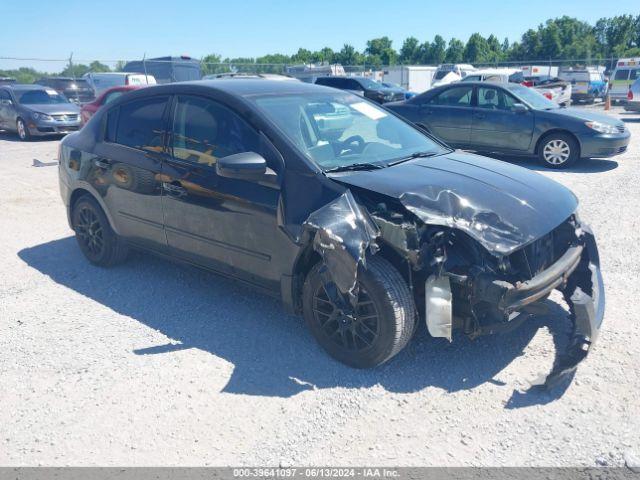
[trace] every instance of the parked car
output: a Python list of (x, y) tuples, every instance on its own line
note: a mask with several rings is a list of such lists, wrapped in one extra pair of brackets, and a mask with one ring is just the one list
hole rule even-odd
[(365, 77), (350, 77), (328, 76), (317, 78), (315, 84), (326, 86), (348, 91), (357, 94), (381, 104), (394, 101), (404, 100), (405, 96), (402, 92), (389, 88), (383, 86), (379, 83)]
[(187, 56), (173, 57), (167, 56), (129, 62), (121, 69), (125, 72), (130, 72), (151, 75), (155, 78), (156, 82), (161, 84), (175, 82), (200, 80), (202, 76), (200, 65), (200, 61)]
[(493, 69), (481, 69), (468, 73), (461, 81), (465, 82), (476, 81), (495, 83), (518, 83), (520, 84), (524, 82), (523, 70), (511, 68), (495, 68)]
[(81, 122), (83, 126), (100, 108), (114, 100), (125, 93), (142, 87), (137, 85), (127, 85), (125, 86), (113, 87), (106, 90), (100, 95), (93, 102), (82, 105), (80, 115), (81, 113)]
[(8, 86), (0, 86), (0, 129), (17, 132), (19, 138), (23, 141), (27, 141), (36, 136), (58, 135), (64, 134), (78, 130), (80, 126), (80, 109), (76, 104), (72, 103), (63, 95), (50, 88), (37, 85), (23, 85), (17, 84)]
[(420, 126), (439, 138), (455, 147), (473, 150), (525, 155), (537, 155), (543, 165), (552, 168), (565, 168), (581, 158), (598, 157), (610, 157), (625, 152), (631, 136), (624, 123), (609, 116), (584, 110), (560, 107), (531, 88), (511, 83), (498, 85), (475, 82), (465, 82), (430, 90), (410, 100), (389, 104), (388, 108)]
[(87, 80), (94, 90), (96, 95), (100, 95), (107, 89), (118, 86), (129, 86), (127, 85), (137, 86), (156, 85), (156, 79), (151, 75), (122, 72), (102, 72), (98, 73), (94, 72), (89, 72), (83, 75), (83, 78)]
[(629, 88), (637, 78), (640, 78), (640, 57), (636, 57), (634, 58), (623, 58), (619, 59), (610, 80), (609, 93), (610, 98), (615, 102), (626, 102), (626, 98)]
[(631, 111), (640, 112), (640, 77), (630, 86), (627, 96), (627, 101), (624, 107), (626, 111)]
[(14, 78), (10, 77), (0, 77), (0, 85), (10, 85), (18, 83), (16, 82), (18, 81)]
[[(568, 349), (558, 356), (546, 385), (574, 369), (596, 340), (604, 312), (604, 295), (596, 244), (590, 229), (577, 216), (577, 198), (562, 185), (529, 170), (479, 156), (457, 152), (372, 101), (349, 93), (306, 83), (247, 79), (171, 84), (130, 92), (98, 111), (81, 131), (63, 139), (60, 150), (59, 186), (78, 245), (89, 262), (106, 268), (123, 260), (132, 246), (167, 255), (252, 284), (281, 298), (289, 311), (303, 314), (312, 333), (329, 354), (351, 366), (365, 368), (382, 364), (406, 347), (420, 320), (433, 336), (451, 339), (454, 328), (473, 336), (506, 330), (529, 318), (529, 305), (546, 297), (554, 288), (562, 291), (572, 313), (574, 329)], [(348, 110), (353, 119), (339, 137), (318, 135), (317, 112), (327, 114), (338, 109)], [(247, 334), (260, 336), (259, 324)]]
[(556, 77), (550, 77), (540, 76), (538, 77), (525, 77), (525, 85), (533, 88), (547, 98), (562, 106), (567, 106), (571, 105), (573, 92), (572, 83), (560, 79)]
[(74, 103), (81, 104), (91, 102), (95, 100), (95, 92), (85, 79), (77, 79), (69, 77), (44, 77), (37, 80), (36, 84), (51, 88), (63, 95), (69, 100)]
[(573, 102), (585, 102), (592, 103), (598, 98), (603, 98), (606, 96), (608, 87), (604, 77), (603, 73), (594, 70), (582, 69), (573, 69), (569, 70), (561, 70), (559, 78), (570, 83), (572, 87), (571, 97)]
[(417, 95), (417, 93), (413, 92), (410, 91), (397, 84), (389, 82), (383, 82), (380, 82), (382, 86), (386, 87), (384, 88), (394, 89), (402, 93), (403, 93), (405, 99), (408, 99), (413, 97)]
[(287, 81), (301, 81), (296, 78), (288, 75), (284, 75), (268, 73), (241, 73), (239, 72), (235, 73), (229, 72), (225, 72), (227, 73), (210, 74), (203, 76), (201, 80), (228, 79), (243, 79), (252, 78), (254, 79), (259, 78), (272, 80)]

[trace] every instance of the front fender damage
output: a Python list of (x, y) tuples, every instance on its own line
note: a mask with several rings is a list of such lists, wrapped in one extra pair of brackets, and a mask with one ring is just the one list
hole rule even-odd
[[(379, 235), (379, 230), (365, 209), (361, 208), (349, 190), (325, 206), (310, 214), (307, 220), (302, 224), (306, 231), (313, 235), (313, 248), (322, 256), (323, 266), (322, 275), (328, 294), (332, 296), (333, 300), (341, 304), (346, 298), (351, 305), (357, 304), (358, 271), (360, 266), (366, 269), (366, 255), (369, 250), (373, 255), (377, 250), (376, 239)], [(333, 291), (333, 283), (338, 292)]]

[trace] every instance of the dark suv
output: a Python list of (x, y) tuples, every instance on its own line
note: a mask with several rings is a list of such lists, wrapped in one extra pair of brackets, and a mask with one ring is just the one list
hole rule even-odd
[(79, 104), (89, 103), (95, 100), (95, 93), (93, 89), (85, 79), (76, 79), (68, 77), (46, 77), (39, 79), (36, 83), (39, 85), (50, 87), (59, 93), (64, 95), (70, 101)]
[(451, 339), (454, 328), (472, 337), (512, 328), (532, 314), (527, 307), (559, 288), (571, 308), (575, 331), (567, 351), (558, 357), (548, 381), (574, 369), (596, 339), (603, 316), (604, 295), (595, 240), (589, 228), (577, 218), (577, 198), (560, 184), (528, 170), (475, 155), (456, 152), (375, 103), (349, 93), (305, 83), (249, 79), (241, 81), (216, 80), (151, 87), (131, 92), (99, 110), (81, 131), (62, 140), (59, 162), (60, 189), (79, 247), (90, 262), (107, 267), (123, 260), (131, 247), (167, 255), (240, 280), (280, 297), (288, 310), (302, 313), (316, 339), (332, 356), (354, 367), (374, 367), (393, 357), (409, 342), (420, 320), (433, 336)]
[(387, 87), (366, 77), (351, 77), (330, 76), (326, 77), (320, 77), (316, 79), (316, 84), (335, 88), (348, 91), (365, 97), (381, 104), (388, 102), (404, 100), (405, 96), (404, 92), (400, 89)]

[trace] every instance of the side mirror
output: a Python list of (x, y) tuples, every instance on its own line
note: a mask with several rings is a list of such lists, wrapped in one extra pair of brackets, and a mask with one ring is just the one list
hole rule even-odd
[(512, 107), (512, 112), (520, 114), (525, 113), (529, 110), (527, 106), (521, 103), (515, 103)]
[(0, 101), (0, 105), (9, 106), (13, 105), (13, 103), (11, 99), (3, 99), (1, 100)]
[(267, 169), (266, 160), (260, 155), (254, 152), (244, 152), (219, 158), (216, 163), (216, 174), (222, 177), (238, 179), (250, 181), (261, 180), (264, 176)]

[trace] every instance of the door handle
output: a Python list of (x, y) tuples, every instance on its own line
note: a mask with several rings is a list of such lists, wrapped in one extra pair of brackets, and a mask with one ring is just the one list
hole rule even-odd
[(179, 184), (173, 183), (163, 182), (162, 185), (163, 190), (170, 196), (179, 197), (185, 197), (188, 193), (186, 189)]
[(94, 163), (96, 167), (107, 170), (111, 168), (111, 162), (108, 160), (100, 158), (94, 160)]

